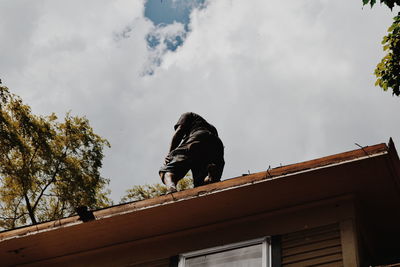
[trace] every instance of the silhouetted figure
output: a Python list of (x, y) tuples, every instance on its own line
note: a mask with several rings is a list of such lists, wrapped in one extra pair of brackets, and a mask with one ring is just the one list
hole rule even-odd
[(159, 174), (163, 182), (167, 187), (169, 192), (176, 192), (176, 185), (178, 181), (184, 177), (190, 169), (193, 175), (193, 181), (195, 187), (214, 182), (220, 181), (224, 166), (224, 147), (222, 141), (219, 139), (217, 129), (200, 116), (194, 113), (189, 112), (181, 115), (178, 121), (174, 127), (175, 131), (171, 143), (168, 156), (167, 154), (164, 164), (159, 170)]

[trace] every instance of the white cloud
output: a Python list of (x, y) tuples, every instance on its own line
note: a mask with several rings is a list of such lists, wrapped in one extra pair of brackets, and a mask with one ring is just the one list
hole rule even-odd
[[(33, 107), (36, 113), (46, 114), (56, 110), (60, 115), (71, 109), (74, 114), (87, 115), (97, 133), (111, 140), (112, 148), (107, 151), (103, 174), (110, 178), (114, 199), (118, 201), (124, 190), (135, 184), (158, 182), (157, 170), (167, 151), (174, 124), (182, 112), (193, 111), (202, 115), (217, 127), (226, 147), (226, 163), (224, 179), (252, 171), (260, 171), (266, 168), (305, 160), (355, 148), (354, 141), (363, 145), (386, 141), (390, 135), (400, 142), (399, 127), (393, 115), (398, 113), (399, 99), (374, 87), (373, 67), (382, 55), (380, 41), (394, 14), (378, 6), (372, 10), (361, 8), (361, 2), (303, 0), (299, 1), (239, 1), (227, 0), (209, 1), (206, 8), (194, 11), (191, 15), (190, 31), (183, 45), (174, 52), (167, 51), (161, 46), (155, 51), (147, 48), (146, 37), (151, 31), (163, 39), (178, 34), (183, 35), (183, 26), (178, 23), (162, 28), (157, 28), (143, 16), (143, 1), (48, 1), (25, 2), (24, 8), (16, 6), (18, 1), (6, 1), (1, 3), (0, 14), (4, 23), (0, 26), (1, 50), (0, 74), (7, 85)], [(163, 61), (151, 76), (141, 75), (155, 55), (163, 55)]]
[(183, 24), (175, 22), (167, 25), (162, 25), (154, 26), (152, 30), (148, 34), (146, 38), (148, 40), (150, 39), (157, 43), (154, 45), (149, 45), (149, 54), (148, 59), (144, 68), (143, 75), (153, 75), (154, 71), (162, 62), (164, 57), (167, 52), (172, 50), (171, 47), (175, 48), (174, 50), (181, 45), (182, 41), (184, 41), (186, 36), (186, 31)]

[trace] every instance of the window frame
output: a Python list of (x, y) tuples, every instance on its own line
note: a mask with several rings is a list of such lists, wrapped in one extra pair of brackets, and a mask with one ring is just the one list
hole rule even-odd
[(272, 255), (270, 237), (262, 237), (264, 238), (259, 238), (240, 242), (219, 246), (198, 250), (180, 254), (179, 259), (178, 267), (185, 267), (186, 258), (188, 258), (221, 252), (250, 246), (255, 245), (262, 244), (262, 267), (268, 267), (272, 266)]

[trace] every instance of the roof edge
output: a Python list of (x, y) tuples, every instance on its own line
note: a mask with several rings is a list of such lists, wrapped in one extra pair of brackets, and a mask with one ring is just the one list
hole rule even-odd
[[(388, 146), (384, 143), (371, 146), (362, 147), (362, 148), (311, 160), (293, 164), (275, 168), (265, 171), (238, 177), (228, 179), (220, 182), (186, 190), (150, 199), (118, 205), (95, 211), (94, 214), (97, 219), (103, 219), (114, 216), (172, 203), (223, 191), (264, 181), (266, 182), (278, 178), (282, 178), (287, 175), (292, 175), (303, 172), (353, 161), (389, 153), (392, 159), (399, 161), (399, 159), (392, 139), (390, 139)], [(7, 230), (0, 233), (0, 242), (13, 238), (44, 232), (83, 223), (78, 216), (74, 216), (53, 221), (41, 223), (36, 225), (26, 226), (16, 229)], [(396, 173), (400, 176), (400, 170), (397, 168)], [(96, 222), (92, 221), (87, 223)]]

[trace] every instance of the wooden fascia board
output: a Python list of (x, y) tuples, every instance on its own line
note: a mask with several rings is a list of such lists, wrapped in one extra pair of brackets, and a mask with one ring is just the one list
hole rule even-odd
[[(337, 154), (317, 159), (275, 168), (270, 170), (225, 180), (221, 182), (208, 185), (154, 198), (146, 200), (119, 205), (99, 210), (94, 212), (95, 218), (100, 219), (107, 218), (137, 211), (165, 205), (172, 205), (177, 202), (193, 198), (201, 197), (227, 190), (233, 190), (236, 188), (250, 185), (261, 182), (267, 182), (274, 179), (278, 179), (298, 174), (300, 173), (313, 171), (318, 169), (332, 167), (338, 165), (360, 160), (371, 157), (381, 156), (388, 153), (388, 148), (385, 143), (364, 147), (364, 148)], [(65, 227), (76, 225), (82, 223), (77, 216), (70, 217), (58, 220), (25, 227), (0, 233), (0, 242), (13, 238), (19, 238), (27, 235), (36, 234)]]
[[(83, 266), (89, 263), (93, 265), (98, 261), (106, 266), (116, 264), (124, 265), (138, 263), (149, 259), (142, 255), (141, 250), (145, 250), (155, 258), (163, 258), (189, 251), (203, 248), (209, 246), (221, 245), (251, 239), (258, 237), (262, 232), (266, 235), (274, 235), (309, 229), (354, 218), (354, 214), (353, 203), (354, 199), (352, 195), (344, 195), (338, 197), (322, 200), (318, 202), (312, 202), (288, 208), (255, 214), (245, 217), (241, 217), (193, 228), (184, 229), (159, 235), (150, 236), (143, 239), (132, 240), (88, 250), (81, 251), (73, 254), (65, 252), (66, 253), (53, 258), (41, 259), (36, 261), (34, 266), (65, 266), (77, 261)], [(293, 217), (293, 214), (302, 214), (295, 220), (289, 220), (288, 217)], [(111, 260), (107, 255), (118, 255), (118, 259)], [(133, 259), (138, 262), (125, 262)], [(163, 246), (163, 250), (155, 249)], [(171, 247), (164, 244), (173, 244)], [(233, 232), (238, 234), (232, 236)], [(198, 242), (191, 242), (196, 239)], [(209, 238), (214, 238), (214, 240), (209, 240)], [(217, 238), (219, 243), (215, 243)], [(222, 234), (224, 238), (220, 239)], [(128, 257), (132, 259), (124, 259)]]

